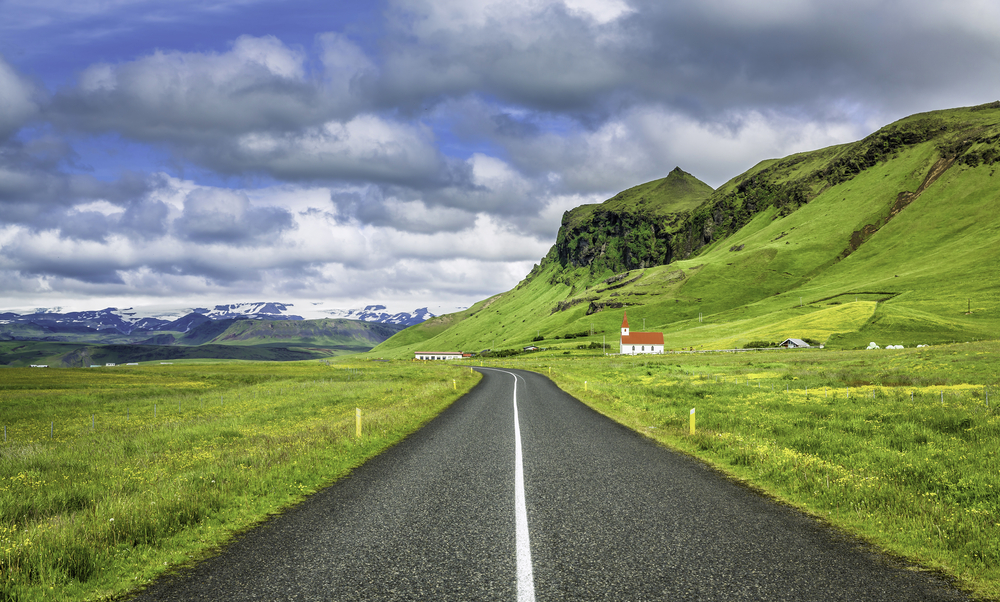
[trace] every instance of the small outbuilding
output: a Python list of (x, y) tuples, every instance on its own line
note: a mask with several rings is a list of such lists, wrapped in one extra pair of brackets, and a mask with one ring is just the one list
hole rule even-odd
[(788, 348), (808, 348), (811, 346), (801, 339), (789, 338), (782, 341), (779, 345), (779, 347)]

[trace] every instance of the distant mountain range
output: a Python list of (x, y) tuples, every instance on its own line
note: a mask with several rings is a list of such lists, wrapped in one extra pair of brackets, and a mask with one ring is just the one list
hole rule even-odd
[(299, 313), (292, 304), (273, 302), (218, 304), (212, 308), (162, 309), (129, 309), (107, 308), (98, 310), (62, 312), (61, 308), (40, 308), (26, 313), (0, 312), (0, 335), (13, 326), (30, 327), (52, 333), (99, 333), (129, 335), (163, 332), (187, 332), (208, 322), (238, 319), (277, 320), (301, 320), (323, 318), (345, 319), (403, 326), (417, 324), (435, 316), (426, 307), (410, 311), (390, 312), (385, 305), (368, 305), (361, 309), (348, 309), (326, 308), (316, 304)]
[(300, 311), (290, 303), (259, 302), (218, 305), (211, 308), (164, 309), (160, 308), (108, 308), (90, 311), (67, 311), (55, 308), (0, 312), (0, 366), (44, 365), (58, 367), (76, 367), (150, 361), (201, 359), (229, 359), (259, 361), (277, 361), (318, 359), (365, 352), (408, 326), (434, 317), (426, 307), (411, 311), (390, 311), (385, 305), (368, 305), (361, 309), (336, 309), (317, 303), (306, 303)]

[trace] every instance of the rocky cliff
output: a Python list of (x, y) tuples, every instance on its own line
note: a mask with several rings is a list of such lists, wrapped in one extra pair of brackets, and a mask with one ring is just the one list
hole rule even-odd
[(691, 211), (703, 203), (713, 192), (712, 188), (679, 168), (675, 168), (668, 176), (627, 190), (600, 204), (581, 206), (565, 213), (554, 249), (554, 257), (564, 267), (589, 267), (592, 273), (619, 272), (669, 263), (675, 255), (672, 236), (688, 219)]

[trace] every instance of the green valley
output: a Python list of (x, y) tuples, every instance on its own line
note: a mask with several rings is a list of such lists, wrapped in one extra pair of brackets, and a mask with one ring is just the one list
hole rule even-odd
[(94, 336), (80, 335), (43, 336), (24, 327), (4, 327), (17, 334), (8, 340), (0, 339), (0, 365), (23, 366), (38, 364), (56, 367), (83, 367), (113, 363), (217, 358), (222, 359), (256, 361), (284, 361), (322, 358), (366, 352), (403, 328), (396, 325), (345, 319), (285, 320), (227, 319), (207, 322), (186, 332), (160, 332), (149, 338), (121, 335), (102, 335), (96, 341)]

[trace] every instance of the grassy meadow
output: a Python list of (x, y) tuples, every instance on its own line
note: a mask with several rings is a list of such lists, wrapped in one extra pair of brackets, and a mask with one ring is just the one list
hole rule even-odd
[[(451, 365), (431, 363), (343, 361), (337, 363), (312, 361), (292, 363), (182, 363), (94, 369), (5, 369), (0, 380), (0, 428), (5, 429), (0, 444), (0, 600), (84, 600), (109, 598), (143, 586), (167, 570), (201, 558), (237, 534), (327, 485), (418, 428), (478, 382), (478, 375)], [(362, 436), (356, 438), (355, 407), (362, 411)]]
[[(494, 364), (535, 370), (550, 376), (560, 387), (611, 418), (662, 443), (702, 459), (746, 483), (899, 556), (953, 577), (959, 586), (987, 599), (1000, 599), (1000, 377), (995, 359), (1000, 352), (998, 341), (900, 350), (849, 351), (789, 350), (736, 353), (682, 353), (642, 357), (613, 356), (524, 358)], [(689, 434), (690, 409), (696, 408), (696, 433)]]

